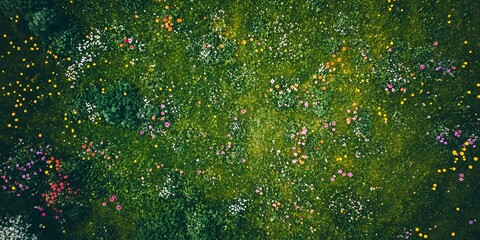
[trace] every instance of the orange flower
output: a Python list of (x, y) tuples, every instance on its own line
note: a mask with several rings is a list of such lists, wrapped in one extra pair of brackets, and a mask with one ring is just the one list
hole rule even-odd
[(322, 90), (325, 91), (326, 90), (326, 86), (322, 86)]
[(165, 17), (163, 19), (164, 24), (165, 23), (169, 20)]
[(178, 18), (177, 21), (177, 23), (182, 23), (183, 22), (182, 18)]
[(342, 51), (346, 51), (347, 49), (348, 48), (344, 46), (343, 48), (342, 46)]
[(94, 157), (95, 157), (96, 153), (95, 155), (95, 152), (92, 152), (91, 156)]
[(82, 144), (82, 149), (85, 149), (86, 148), (86, 144)]
[(120, 48), (123, 48), (124, 46), (123, 42), (122, 44), (121, 42), (119, 45)]
[(168, 27), (168, 31), (170, 32), (174, 29), (172, 27)]

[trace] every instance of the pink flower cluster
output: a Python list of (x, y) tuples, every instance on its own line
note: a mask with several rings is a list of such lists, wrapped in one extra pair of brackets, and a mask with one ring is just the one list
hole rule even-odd
[[(337, 170), (337, 173), (341, 175), (339, 176), (346, 177), (348, 176), (349, 178), (353, 177), (353, 173), (351, 172), (346, 173), (346, 171), (345, 173), (342, 169), (338, 169), (340, 170)], [(331, 182), (335, 181), (336, 177), (336, 175), (333, 175), (330, 179)]]

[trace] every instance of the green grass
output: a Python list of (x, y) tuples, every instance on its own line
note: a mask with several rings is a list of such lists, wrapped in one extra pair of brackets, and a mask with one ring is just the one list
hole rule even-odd
[[(0, 158), (6, 163), (22, 138), (33, 150), (50, 143), (54, 157), (62, 160), (62, 167), (33, 180), (39, 186), (28, 191), (34, 195), (16, 197), (7, 183), (0, 195), (2, 217), (21, 215), (33, 226), (28, 230), (41, 238), (96, 239), (389, 239), (409, 237), (415, 239), (446, 239), (454, 235), (462, 239), (475, 239), (480, 232), (476, 199), (479, 194), (478, 148), (463, 143), (479, 138), (478, 32), (480, 4), (474, 1), (376, 1), (340, 3), (336, 1), (276, 2), (222, 1), (154, 1), (116, 0), (91, 3), (82, 1), (53, 1), (32, 5), (26, 1), (4, 3), (0, 33), (0, 88)], [(36, 34), (30, 32), (31, 14), (44, 7), (52, 8), (67, 19), (62, 28)], [(64, 196), (50, 207), (40, 195), (47, 192), (57, 173), (67, 175), (72, 186), (79, 189), (72, 202)], [(95, 45), (95, 34), (106, 51), (96, 46), (55, 52), (70, 41), (76, 46)], [(4, 9), (21, 3), (27, 10), (18, 13)], [(74, 29), (68, 40), (59, 44), (53, 40), (66, 35), (67, 29)], [(22, 177), (2, 166), (0, 176)], [(161, 26), (165, 18), (172, 23), (172, 32)], [(447, 146), (436, 139), (443, 132)], [(454, 130), (463, 130), (459, 137), (454, 137)], [(452, 155), (453, 149), (466, 157)], [(339, 170), (353, 175), (343, 177)], [(91, 58), (81, 65), (82, 57)], [(71, 76), (73, 65), (78, 74)], [(60, 25), (58, 20), (46, 26)], [(389, 83), (397, 90), (391, 93)], [(111, 195), (118, 197), (111, 203)]]

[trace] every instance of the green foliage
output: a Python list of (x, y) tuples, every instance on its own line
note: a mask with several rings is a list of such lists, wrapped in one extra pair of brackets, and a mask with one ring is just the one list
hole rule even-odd
[(44, 37), (50, 35), (60, 27), (60, 16), (55, 10), (45, 7), (40, 10), (33, 13), (28, 17), (28, 25), (30, 29), (35, 35)]
[(95, 102), (98, 106), (98, 110), (106, 121), (111, 124), (119, 125), (130, 128), (137, 126), (139, 121), (138, 122), (137, 114), (140, 107), (141, 98), (140, 97), (137, 89), (130, 84), (124, 81), (118, 81), (110, 86), (103, 95), (99, 89), (95, 89)]

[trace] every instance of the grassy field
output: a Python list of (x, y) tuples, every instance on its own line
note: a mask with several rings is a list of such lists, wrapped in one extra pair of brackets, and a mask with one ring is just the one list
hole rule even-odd
[(480, 85), (479, 77), (480, 35), (480, 1), (333, 1), (329, 0), (275, 1), (49, 0), (0, 0), (2, 18), (0, 28), (0, 162), (0, 238), (19, 239), (409, 239), (480, 239), (479, 173)]

